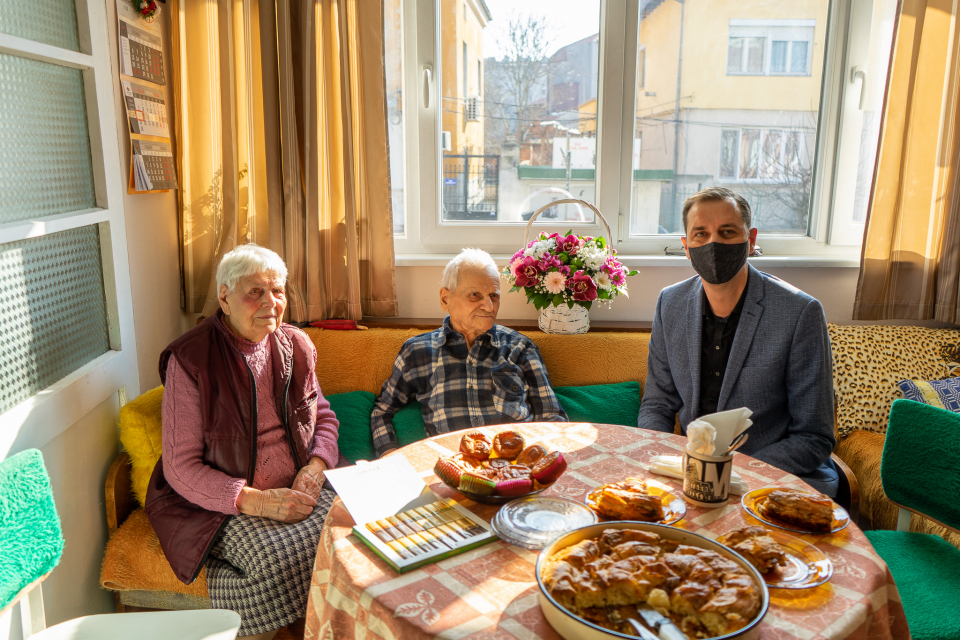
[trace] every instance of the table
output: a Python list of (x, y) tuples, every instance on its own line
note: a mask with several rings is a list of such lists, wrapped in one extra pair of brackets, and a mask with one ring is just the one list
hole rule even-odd
[[(543, 617), (538, 603), (539, 591), (533, 572), (538, 553), (497, 542), (399, 576), (350, 533), (353, 520), (338, 498), (327, 516), (314, 568), (307, 610), (305, 639), (350, 640), (442, 638), (446, 640), (554, 640), (559, 638)], [(771, 607), (760, 627), (762, 639), (797, 639), (806, 640), (910, 638), (905, 616), (892, 576), (861, 530), (852, 523), (838, 534), (801, 536), (826, 554), (834, 565), (834, 575), (827, 584), (808, 590), (771, 590)], [(480, 429), (490, 435), (507, 428), (520, 431), (526, 439), (562, 451), (569, 464), (566, 472), (544, 495), (563, 496), (580, 502), (595, 486), (629, 477), (647, 478), (681, 495), (682, 482), (646, 471), (651, 455), (680, 455), (686, 440), (679, 436), (612, 425), (581, 423), (532, 423)], [(399, 450), (437, 494), (458, 499), (465, 506), (488, 521), (499, 507), (474, 503), (440, 482), (431, 472), (437, 457), (455, 452), (463, 432), (454, 432), (410, 445)], [(721, 509), (703, 510), (688, 504), (685, 518), (674, 525), (712, 538), (748, 522), (736, 496)], [(742, 454), (735, 455), (735, 468), (752, 489), (772, 485), (790, 488), (809, 488), (799, 478)]]

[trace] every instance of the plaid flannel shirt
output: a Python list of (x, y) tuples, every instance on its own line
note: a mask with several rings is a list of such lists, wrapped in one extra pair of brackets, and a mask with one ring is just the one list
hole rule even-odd
[(494, 424), (539, 421), (566, 421), (566, 416), (553, 391), (538, 349), (532, 341), (515, 331), (498, 325), (478, 337), (469, 351), (464, 336), (453, 329), (448, 315), (440, 329), (406, 340), (396, 359), (391, 376), (384, 384), (371, 416), (371, 428), (377, 457), (399, 446), (392, 422), (395, 413), (413, 400), (421, 402), (426, 432), (430, 435)]

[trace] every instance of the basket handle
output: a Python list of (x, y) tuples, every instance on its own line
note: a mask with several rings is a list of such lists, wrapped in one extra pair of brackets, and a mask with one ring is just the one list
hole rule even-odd
[(591, 209), (602, 223), (606, 231), (606, 238), (612, 244), (611, 230), (609, 225), (605, 218), (596, 206), (584, 200), (570, 198), (557, 200), (541, 207), (532, 214), (525, 228), (523, 243), (524, 249), (527, 245), (530, 228), (535, 219), (544, 211), (554, 206), (561, 204), (573, 204), (584, 205)]

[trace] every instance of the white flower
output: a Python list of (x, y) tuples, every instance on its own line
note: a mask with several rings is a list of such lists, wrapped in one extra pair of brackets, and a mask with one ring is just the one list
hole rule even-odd
[(590, 270), (597, 271), (601, 268), (608, 256), (607, 250), (594, 246), (587, 245), (582, 248), (577, 257), (581, 259), (585, 267)]
[(610, 289), (612, 284), (610, 277), (606, 272), (600, 272), (596, 279), (597, 285), (601, 288), (606, 289)]
[(532, 256), (534, 252), (534, 248), (532, 246), (527, 248), (526, 248), (523, 253), (524, 257), (528, 257)]
[(549, 272), (544, 279), (543, 284), (547, 291), (552, 294), (559, 294), (563, 293), (566, 283), (566, 278), (561, 272)]

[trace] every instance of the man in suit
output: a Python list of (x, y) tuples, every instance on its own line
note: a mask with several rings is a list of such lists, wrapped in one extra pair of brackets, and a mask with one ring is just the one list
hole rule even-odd
[(751, 212), (747, 200), (729, 190), (715, 187), (700, 191), (685, 202), (682, 216), (686, 235), (682, 242), (698, 276), (663, 289), (658, 299), (649, 347), (648, 370), (638, 421), (641, 428), (672, 433), (677, 413), (684, 435), (688, 424), (702, 415), (746, 406), (753, 412), (749, 438), (739, 451), (798, 476), (821, 492), (835, 498), (840, 476), (829, 457), (835, 445), (833, 418), (832, 360), (825, 316), (819, 301), (794, 287), (747, 264), (747, 257), (755, 248), (757, 229), (751, 227)]

